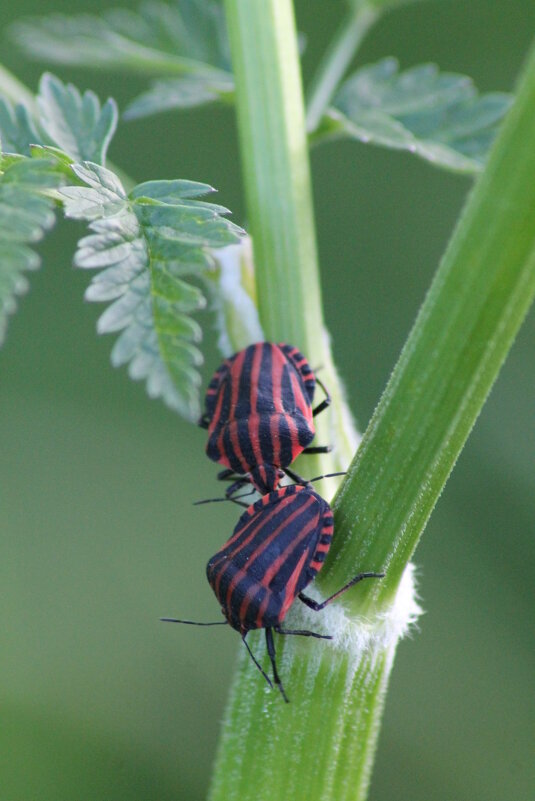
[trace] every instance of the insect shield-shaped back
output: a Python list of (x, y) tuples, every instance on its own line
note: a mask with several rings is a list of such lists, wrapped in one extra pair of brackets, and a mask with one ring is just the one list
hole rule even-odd
[[(226, 360), (215, 373), (209, 385), (205, 399), (205, 414), (199, 423), (208, 428), (207, 454), (211, 459), (224, 465), (239, 475), (249, 474), (249, 479), (262, 492), (275, 489), (279, 480), (276, 468), (286, 468), (309, 444), (315, 436), (312, 405), (316, 380), (307, 360), (297, 349), (289, 345), (264, 342), (252, 345)], [(264, 486), (262, 476), (258, 476), (257, 467), (267, 465), (270, 483)]]
[(241, 517), (231, 538), (207, 563), (207, 576), (228, 622), (243, 635), (253, 628), (279, 628), (295, 598), (314, 578), (321, 567), (330, 546), (333, 530), (333, 519), (329, 504), (307, 486), (291, 485), (269, 493), (247, 509)]

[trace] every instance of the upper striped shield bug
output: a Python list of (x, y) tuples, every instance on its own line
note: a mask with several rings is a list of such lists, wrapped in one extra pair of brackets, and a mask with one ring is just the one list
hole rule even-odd
[[(330, 404), (330, 397), (322, 384), (314, 375), (306, 359), (295, 347), (282, 343), (261, 342), (251, 345), (226, 360), (215, 373), (207, 389), (205, 400), (205, 412), (198, 424), (208, 429), (207, 455), (213, 460), (227, 466), (218, 477), (234, 481), (227, 491), (228, 496), (249, 480), (259, 492), (266, 493), (276, 488), (284, 472), (300, 453), (327, 452), (330, 448), (326, 446), (309, 447), (315, 435), (313, 417)], [(312, 407), (316, 383), (323, 387), (326, 397), (316, 408)]]
[[(288, 700), (277, 670), (273, 632), (283, 635), (298, 635), (330, 639), (329, 636), (305, 630), (287, 630), (282, 627), (286, 614), (297, 597), (313, 610), (319, 611), (341, 594), (363, 579), (383, 577), (383, 573), (360, 573), (334, 594), (322, 602), (317, 602), (302, 593), (321, 568), (330, 546), (333, 532), (333, 518), (329, 504), (309, 487), (298, 485), (289, 485), (266, 494), (244, 512), (237, 523), (232, 536), (207, 563), (207, 578), (221, 606), (226, 622), (239, 632), (255, 663), (271, 686), (271, 681), (252, 654), (246, 641), (248, 631), (265, 628), (267, 650), (271, 662), (274, 682), (279, 688), (284, 699)], [(170, 622), (192, 623), (187, 621), (164, 618)]]

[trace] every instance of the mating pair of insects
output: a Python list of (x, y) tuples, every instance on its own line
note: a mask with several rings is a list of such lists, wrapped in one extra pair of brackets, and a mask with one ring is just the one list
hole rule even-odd
[[(198, 424), (208, 430), (207, 456), (226, 466), (217, 478), (231, 482), (223, 498), (246, 507), (230, 539), (207, 563), (207, 578), (221, 606), (225, 620), (218, 623), (195, 623), (191, 621), (163, 618), (169, 622), (209, 625), (229, 624), (239, 632), (252, 659), (270, 686), (272, 682), (253, 655), (246, 640), (249, 631), (264, 628), (274, 682), (279, 688), (284, 700), (288, 700), (277, 670), (273, 633), (331, 639), (327, 636), (306, 630), (289, 630), (282, 627), (287, 612), (296, 598), (317, 612), (362, 579), (382, 577), (383, 573), (361, 573), (320, 604), (302, 592), (321, 569), (330, 546), (333, 533), (333, 516), (328, 503), (312, 489), (311, 482), (294, 473), (289, 466), (300, 453), (327, 453), (330, 446), (310, 446), (315, 434), (313, 418), (329, 406), (331, 399), (322, 382), (315, 376), (306, 359), (296, 348), (286, 344), (262, 342), (250, 346), (224, 361), (211, 380), (205, 397), (205, 412)], [(249, 507), (237, 493), (247, 485), (263, 496)], [(313, 408), (315, 385), (321, 386), (325, 399)], [(280, 482), (286, 475), (296, 483), (280, 487)]]

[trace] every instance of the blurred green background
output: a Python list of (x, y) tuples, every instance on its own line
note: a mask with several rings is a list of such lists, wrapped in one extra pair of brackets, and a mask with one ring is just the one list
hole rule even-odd
[[(162, 614), (217, 620), (218, 608), (204, 576), (204, 563), (231, 531), (236, 519), (235, 508), (192, 507), (192, 500), (217, 494), (215, 468), (203, 454), (205, 434), (180, 420), (108, 363), (112, 340), (94, 335), (99, 306), (82, 302), (87, 276), (70, 268), (75, 241), (82, 229), (61, 224), (41, 247), (44, 263), (12, 324), (0, 358), (1, 514), (0, 801), (186, 801), (204, 798), (238, 641), (229, 630), (169, 627), (157, 622)], [(412, 640), (401, 643), (393, 673), (370, 797), (376, 801), (493, 801), (533, 799), (535, 792), (535, 628), (534, 624), (535, 416), (535, 317), (530, 315), (431, 520), (416, 557), (425, 616)], [(312, 157), (326, 312), (337, 360), (359, 423), (364, 429), (409, 330), (471, 183), (468, 179), (439, 172), (407, 155), (345, 142), (319, 148)], [(511, 90), (535, 29), (534, 0), (443, 1), (404, 6), (378, 24), (359, 56), (358, 64), (395, 54), (405, 67), (428, 60), (473, 77), (481, 90)], [(232, 110), (212, 108), (121, 124), (109, 157), (137, 179), (181, 177), (210, 182), (220, 190), (219, 199), (242, 223), (244, 211)], [(303, 0), (297, 3), (298, 24), (309, 40), (303, 66), (308, 77), (338, 20), (343, 3)], [(117, 98), (122, 107), (146, 84), (138, 78), (53, 68), (62, 78)], [(46, 11), (98, 11), (108, 4), (94, 0), (0, 0), (2, 22)], [(34, 90), (43, 65), (28, 63), (4, 36), (1, 61)], [(206, 375), (217, 366), (218, 356), (209, 333)]]

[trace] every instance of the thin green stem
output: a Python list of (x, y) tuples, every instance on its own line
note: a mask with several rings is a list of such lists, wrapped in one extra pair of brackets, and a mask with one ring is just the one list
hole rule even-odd
[(380, 16), (380, 11), (369, 6), (363, 5), (350, 10), (344, 18), (328, 47), (312, 79), (308, 94), (306, 127), (309, 133), (315, 132), (335, 92), (362, 42), (370, 29)]
[(317, 255), (307, 143), (304, 131), (304, 115), (299, 64), (291, 0), (226, 0), (226, 10), (236, 84), (237, 108), (250, 232), (253, 238), (256, 279), (261, 319), (267, 338), (281, 337), (300, 346), (307, 354), (321, 351), (322, 308), (318, 276)]
[(255, 275), (260, 318), (266, 340), (289, 342), (299, 347), (315, 367), (322, 366), (322, 377), (335, 399), (336, 413), (318, 418), (318, 442), (332, 443), (336, 439), (337, 452), (335, 457), (320, 461), (315, 457), (308, 457), (306, 469), (313, 475), (347, 466), (354, 450), (354, 439), (324, 330), (310, 174), (298, 48), (291, 0), (226, 0), (225, 6), (236, 85), (236, 100), (248, 218), (248, 228), (253, 240)]

